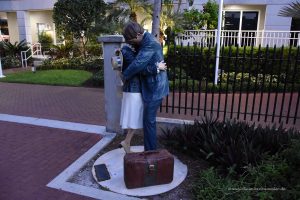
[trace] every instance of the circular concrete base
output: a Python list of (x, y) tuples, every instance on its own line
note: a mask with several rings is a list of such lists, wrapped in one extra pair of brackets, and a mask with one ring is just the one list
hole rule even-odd
[[(140, 188), (132, 189), (127, 189), (124, 182), (123, 165), (123, 158), (125, 154), (123, 148), (119, 148), (121, 149), (116, 149), (108, 152), (104, 154), (95, 161), (94, 165), (106, 164), (106, 166), (110, 174), (111, 179), (105, 181), (97, 182), (102, 186), (114, 192), (127, 195), (138, 196), (149, 196), (163, 193), (175, 188), (184, 180), (187, 174), (187, 166), (180, 162), (175, 156), (174, 163), (174, 174), (173, 181), (168, 184), (152, 186)], [(144, 151), (143, 146), (131, 146), (131, 151), (136, 152), (140, 152)], [(94, 166), (93, 165), (92, 170), (94, 179), (97, 181), (95, 174)]]

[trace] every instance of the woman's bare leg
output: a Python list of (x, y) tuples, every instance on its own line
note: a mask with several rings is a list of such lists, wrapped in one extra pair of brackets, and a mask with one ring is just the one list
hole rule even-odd
[(136, 129), (128, 129), (128, 132), (125, 139), (125, 141), (130, 147), (131, 140), (134, 135), (134, 134), (136, 131)]
[(122, 141), (121, 144), (124, 149), (124, 150), (126, 153), (130, 153), (131, 152), (130, 149), (130, 145), (132, 137), (133, 137), (136, 130), (134, 129), (129, 129), (128, 128), (127, 133), (125, 140)]

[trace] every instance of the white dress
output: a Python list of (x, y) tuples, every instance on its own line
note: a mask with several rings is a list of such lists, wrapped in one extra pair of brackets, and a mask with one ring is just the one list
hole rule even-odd
[(121, 109), (120, 124), (123, 130), (124, 129), (142, 129), (143, 127), (143, 109), (144, 107), (141, 93), (137, 93), (123, 92), (122, 104)]

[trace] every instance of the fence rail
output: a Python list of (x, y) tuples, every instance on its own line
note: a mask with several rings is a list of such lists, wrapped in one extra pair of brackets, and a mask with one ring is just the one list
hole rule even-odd
[[(221, 45), (229, 46), (231, 44), (242, 46), (258, 46), (260, 45), (264, 47), (268, 45), (271, 46), (277, 45), (278, 46), (300, 46), (300, 31), (269, 31), (261, 30), (257, 31), (227, 30), (221, 30)], [(183, 43), (184, 46), (187, 46), (188, 42), (191, 46), (194, 42), (195, 43), (208, 47), (210, 45), (215, 45), (216, 41), (217, 34), (217, 30), (187, 30), (177, 36), (176, 35), (176, 40), (177, 44)]]
[(279, 47), (275, 46), (271, 47), (254, 46), (248, 47), (230, 46), (226, 47), (224, 43), (221, 49), (220, 60), (220, 66), (219, 80), (217, 85), (213, 84), (214, 73), (215, 69), (215, 47), (210, 45), (206, 47), (202, 44), (198, 44), (183, 46), (174, 44), (167, 45), (168, 51), (166, 57), (170, 86), (170, 93), (163, 103), (161, 109), (161, 113), (169, 113), (173, 115), (198, 116), (208, 116), (212, 115), (222, 120), (235, 118), (241, 120), (245, 120), (254, 122), (295, 124), (299, 125), (300, 113), (299, 103), (300, 99), (300, 54), (299, 56), (300, 47)]

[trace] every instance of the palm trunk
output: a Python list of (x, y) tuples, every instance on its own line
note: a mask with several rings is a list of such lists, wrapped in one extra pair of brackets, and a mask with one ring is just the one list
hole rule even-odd
[(86, 50), (86, 46), (87, 42), (88, 41), (86, 37), (81, 37), (82, 47), (83, 55), (85, 59), (87, 57), (86, 52), (87, 54)]
[(157, 39), (159, 42), (160, 32), (160, 21), (161, 5), (161, 0), (154, 0), (153, 11), (153, 16), (152, 31), (152, 35), (154, 35)]
[(131, 21), (132, 20), (133, 22), (137, 22), (137, 17), (136, 13), (132, 11), (129, 17)]

